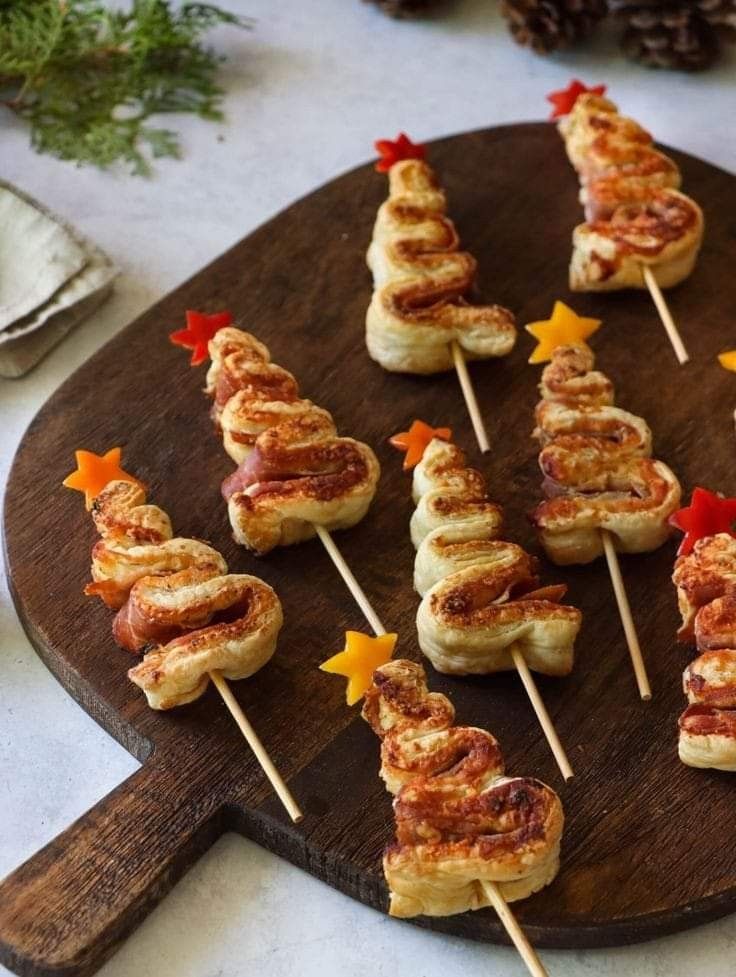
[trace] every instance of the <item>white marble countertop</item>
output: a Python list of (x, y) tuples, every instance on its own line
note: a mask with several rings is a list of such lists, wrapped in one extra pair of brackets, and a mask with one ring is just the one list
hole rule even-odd
[[(590, 82), (605, 80), (626, 111), (652, 128), (658, 138), (733, 170), (736, 165), (734, 52), (721, 68), (699, 76), (649, 72), (624, 62), (608, 34), (582, 52), (545, 60), (517, 48), (507, 36), (493, 3), (475, 0), (450, 5), (447, 15), (423, 22), (394, 22), (359, 0), (230, 0), (229, 7), (258, 18), (252, 33), (219, 30), (214, 40), (231, 57), (225, 69), (227, 124), (215, 125), (185, 118), (175, 120), (183, 136), (183, 160), (160, 162), (151, 181), (74, 167), (33, 153), (22, 125), (1, 112), (0, 175), (41, 200), (104, 247), (123, 270), (113, 299), (23, 380), (0, 381), (0, 469), (3, 485), (16, 444), (41, 403), (74, 368), (143, 310), (282, 207), (371, 155), (372, 140), (404, 129), (419, 140), (492, 124), (545, 117), (544, 94), (577, 75)], [(100, 972), (106, 977), (156, 973), (158, 977), (224, 977), (300, 975), (443, 977), (450, 973), (505, 977), (526, 972), (513, 951), (423, 932), (361, 906), (238, 836), (226, 836), (202, 859)], [(0, 779), (2, 783), (0, 877), (18, 865), (133, 771), (137, 764), (70, 699), (39, 661), (22, 632), (4, 586), (0, 596), (0, 645), (4, 653), (0, 689)], [(696, 970), (712, 977), (732, 977), (736, 968), (736, 916), (677, 936), (625, 949), (543, 953), (551, 974), (579, 977), (630, 974), (639, 977), (690, 977)]]

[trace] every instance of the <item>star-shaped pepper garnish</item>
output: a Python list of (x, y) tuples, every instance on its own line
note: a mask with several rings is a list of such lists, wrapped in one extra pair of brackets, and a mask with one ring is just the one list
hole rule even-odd
[(391, 659), (397, 639), (397, 633), (385, 634), (375, 637), (357, 631), (346, 631), (345, 649), (324, 662), (319, 666), (322, 671), (347, 677), (348, 681), (346, 693), (347, 705), (351, 706), (358, 702), (370, 687), (375, 670)]
[(121, 447), (114, 447), (101, 456), (87, 450), (79, 450), (75, 452), (77, 467), (75, 471), (65, 478), (62, 484), (66, 487), (77, 491), (84, 492), (86, 508), (90, 509), (96, 497), (109, 482), (119, 480), (131, 482), (143, 486), (142, 482), (125, 471), (120, 467), (121, 459)]
[(736, 539), (736, 498), (728, 498), (700, 487), (693, 489), (690, 506), (681, 509), (671, 515), (669, 519), (670, 524), (683, 531), (685, 535), (679, 548), (678, 555), (688, 555), (698, 540), (721, 533), (727, 533)]
[(208, 343), (220, 329), (233, 323), (231, 312), (226, 311), (210, 314), (186, 310), (186, 328), (172, 332), (169, 337), (172, 343), (193, 350), (190, 362), (192, 366), (199, 365), (208, 358)]
[(718, 359), (719, 362), (722, 367), (728, 370), (736, 372), (736, 350), (732, 350), (719, 354)]
[(392, 436), (388, 441), (392, 446), (405, 453), (403, 465), (404, 470), (408, 470), (414, 467), (422, 459), (424, 452), (431, 441), (435, 438), (450, 441), (452, 437), (452, 430), (446, 427), (434, 428), (418, 419), (413, 421), (408, 431), (399, 433)]
[(545, 97), (554, 107), (549, 120), (554, 120), (571, 112), (579, 96), (586, 93), (590, 93), (600, 96), (605, 95), (606, 85), (600, 85), (588, 87), (577, 79), (573, 79), (566, 89), (552, 92)]
[(409, 159), (424, 159), (427, 150), (423, 144), (414, 144), (406, 134), (401, 132), (395, 141), (383, 139), (374, 143), (375, 148), (379, 155), (379, 159), (374, 166), (378, 172), (388, 172), (396, 162)]
[(531, 365), (549, 361), (553, 352), (557, 347), (565, 345), (585, 345), (585, 341), (601, 326), (601, 320), (579, 316), (564, 303), (558, 300), (554, 306), (553, 313), (550, 319), (535, 322), (525, 325), (526, 330), (537, 339), (538, 343), (528, 360)]

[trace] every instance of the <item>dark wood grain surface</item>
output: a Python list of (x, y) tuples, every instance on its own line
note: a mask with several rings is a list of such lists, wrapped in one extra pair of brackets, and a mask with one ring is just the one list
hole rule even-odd
[[(378, 494), (367, 519), (337, 540), (388, 629), (400, 632), (399, 653), (416, 659), (409, 483), (385, 438), (417, 417), (451, 426), (507, 511), (508, 536), (537, 552), (526, 514), (540, 497), (536, 450), (530, 436), (539, 370), (525, 364), (532, 342), (523, 334), (511, 357), (471, 366), (494, 448), (480, 460), (454, 375), (414, 379), (384, 373), (366, 354), (362, 331), (372, 285), (363, 260), (375, 213), (386, 192), (386, 181), (367, 165), (343, 176), (284, 211), (154, 307), (96, 354), (61, 387), (34, 419), (18, 451), (6, 495), (5, 542), (11, 584), (20, 617), (42, 659), (83, 708), (144, 763), (137, 773), (8, 878), (0, 888), (0, 960), (23, 975), (91, 973), (200, 854), (225, 830), (237, 830), (361, 901), (386, 911), (380, 856), (393, 831), (390, 799), (378, 778), (378, 745), (370, 731), (344, 703), (344, 682), (317, 670), (317, 664), (340, 647), (345, 628), (367, 628), (318, 541), (255, 559), (233, 545), (218, 483), (233, 468), (212, 431), (201, 370), (190, 372), (185, 354), (166, 341), (187, 308), (232, 310), (240, 324), (268, 343), (275, 361), (296, 373), (305, 395), (331, 410), (341, 431), (371, 443), (384, 466)], [(545, 581), (564, 580), (584, 616), (575, 671), (569, 679), (538, 682), (578, 776), (564, 787), (517, 678), (513, 674), (470, 679), (441, 677), (428, 668), (431, 687), (452, 696), (461, 722), (487, 727), (500, 739), (511, 773), (540, 776), (561, 792), (567, 817), (561, 873), (551, 886), (515, 909), (538, 946), (600, 946), (640, 940), (693, 925), (736, 909), (736, 850), (730, 840), (736, 782), (727, 774), (689, 770), (676, 760), (676, 718), (683, 706), (679, 676), (692, 651), (674, 644), (677, 616), (670, 578), (675, 542), (652, 554), (621, 560), (655, 696), (649, 704), (638, 699), (603, 560), (585, 568), (542, 568)], [(620, 405), (647, 418), (655, 434), (655, 454), (678, 472), (687, 493), (698, 483), (733, 493), (735, 376), (719, 368), (714, 356), (734, 343), (736, 178), (678, 152), (687, 190), (703, 204), (708, 224), (704, 250), (692, 279), (669, 295), (693, 362), (679, 369), (646, 293), (570, 297), (566, 287), (571, 228), (580, 218), (575, 178), (552, 126), (527, 124), (465, 134), (431, 144), (430, 159), (442, 177), (465, 246), (479, 258), (479, 294), (513, 308), (521, 323), (547, 316), (556, 297), (606, 321), (593, 341), (599, 364), (614, 380)], [(158, 715), (124, 676), (131, 657), (112, 643), (109, 610), (82, 595), (95, 531), (78, 495), (59, 488), (78, 446), (98, 451), (122, 443), (126, 467), (142, 477), (180, 534), (208, 539), (224, 552), (233, 570), (257, 573), (277, 589), (287, 619), (276, 656), (254, 678), (236, 684), (236, 694), (305, 811), (304, 823), (292, 827), (213, 689), (192, 706)], [(418, 923), (455, 934), (494, 941), (505, 939), (492, 911)]]

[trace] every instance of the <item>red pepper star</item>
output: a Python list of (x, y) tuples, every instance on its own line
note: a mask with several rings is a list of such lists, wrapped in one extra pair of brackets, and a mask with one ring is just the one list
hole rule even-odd
[(721, 533), (727, 533), (736, 539), (736, 498), (728, 498), (697, 486), (693, 491), (690, 506), (679, 510), (669, 517), (669, 523), (686, 533), (678, 551), (678, 556), (689, 554), (698, 540)]
[(227, 311), (210, 314), (187, 310), (186, 315), (187, 328), (172, 332), (169, 337), (172, 343), (193, 350), (190, 364), (195, 367), (205, 361), (208, 357), (208, 344), (219, 329), (232, 324), (233, 320), (231, 313)]
[(606, 90), (606, 85), (600, 85), (588, 87), (577, 79), (573, 79), (567, 89), (552, 92), (545, 97), (554, 107), (550, 120), (554, 120), (571, 112), (580, 94), (588, 93), (603, 96)]
[(427, 150), (423, 144), (414, 144), (403, 131), (395, 141), (387, 140), (378, 140), (373, 144), (380, 157), (374, 168), (379, 172), (388, 172), (396, 162), (409, 159), (424, 159)]
[(435, 438), (450, 441), (452, 437), (452, 432), (450, 428), (434, 428), (422, 421), (417, 419), (412, 424), (409, 431), (396, 434), (389, 439), (389, 443), (394, 447), (406, 453), (403, 465), (404, 471), (413, 468), (422, 459), (424, 452), (431, 441)]

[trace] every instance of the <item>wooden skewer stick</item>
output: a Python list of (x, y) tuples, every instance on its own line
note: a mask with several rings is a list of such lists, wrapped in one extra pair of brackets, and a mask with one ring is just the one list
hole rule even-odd
[(453, 341), (451, 345), (454, 364), (479, 447), (483, 454), (491, 450), (486, 429), (478, 404), (463, 352), (457, 341)]
[(356, 601), (377, 637), (386, 633), (381, 621), (339, 550), (328, 531), (321, 525), (313, 524), (318, 536), (353, 597)]
[(648, 265), (642, 264), (642, 271), (645, 282), (656, 307), (680, 365), (684, 364), (689, 360), (689, 356), (661, 290), (651, 269)]
[(611, 534), (606, 530), (600, 530), (609, 572), (615, 595), (621, 620), (623, 626), (640, 695), (643, 700), (651, 700), (651, 690), (640, 646), (616, 552)]
[(538, 720), (563, 777), (567, 781), (573, 777), (573, 771), (553, 723), (539, 692), (531, 672), (518, 646), (512, 645), (511, 650), (513, 660)]
[(548, 973), (508, 905), (497, 884), (491, 881), (482, 881), (481, 885), (485, 893), (490, 900), (509, 937), (522, 958), (530, 974), (534, 977), (548, 977)]
[(213, 670), (209, 674), (224, 702), (248, 743), (279, 798), (287, 811), (293, 822), (298, 823), (303, 819), (303, 815), (295, 800), (236, 699), (226, 680), (218, 670)]

